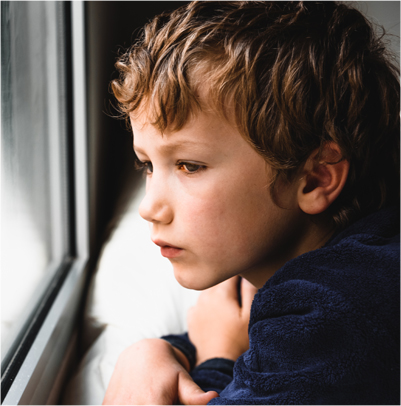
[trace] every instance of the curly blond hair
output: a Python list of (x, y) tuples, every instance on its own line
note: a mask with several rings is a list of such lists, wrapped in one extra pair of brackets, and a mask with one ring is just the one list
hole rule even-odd
[[(348, 6), (334, 2), (286, 2), (266, 1), (224, 2), (200, 1), (185, 5), (174, 11), (157, 16), (145, 26), (141, 37), (116, 63), (120, 78), (110, 83), (121, 113), (127, 119), (143, 105), (152, 113), (153, 124), (162, 131), (167, 127), (178, 131), (198, 109), (204, 108), (197, 94), (200, 87), (207, 88), (208, 99), (215, 110), (226, 116), (228, 104), (233, 107), (237, 126), (242, 134), (273, 168), (276, 180), (290, 181), (313, 151), (332, 141), (339, 145), (343, 158), (350, 162), (350, 170), (347, 182), (342, 192), (329, 209), (332, 218), (338, 227), (343, 227), (360, 217), (387, 205), (399, 203), (399, 70), (372, 26), (360, 12)], [(270, 188), (273, 194), (275, 181)]]

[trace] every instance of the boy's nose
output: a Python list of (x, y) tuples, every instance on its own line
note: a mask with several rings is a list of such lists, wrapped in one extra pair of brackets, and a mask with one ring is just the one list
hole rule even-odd
[(139, 213), (141, 217), (150, 222), (168, 224), (173, 220), (173, 212), (168, 200), (168, 185), (164, 182), (159, 182), (152, 178), (147, 185), (146, 194), (139, 207)]

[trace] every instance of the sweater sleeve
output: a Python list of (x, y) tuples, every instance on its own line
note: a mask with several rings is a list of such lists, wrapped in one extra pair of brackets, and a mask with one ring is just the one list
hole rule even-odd
[(213, 358), (204, 362), (192, 370), (191, 376), (200, 388), (206, 392), (209, 391), (215, 391), (220, 394), (223, 389), (232, 381), (233, 375), (234, 361), (223, 358)]
[(399, 343), (386, 327), (384, 322), (371, 323), (368, 318), (364, 318), (355, 306), (339, 294), (318, 284), (301, 281), (289, 281), (266, 291), (255, 298), (250, 323), (250, 349), (237, 360), (234, 367), (233, 379), (221, 393), (220, 397), (212, 399), (210, 404), (399, 404), (399, 364), (397, 372), (397, 364), (399, 357)]
[(185, 355), (189, 362), (191, 371), (194, 367), (196, 362), (196, 348), (189, 339), (188, 333), (177, 335), (172, 334), (160, 337), (168, 342), (176, 348), (178, 349)]
[(190, 374), (195, 383), (203, 390), (206, 392), (212, 390), (219, 393), (232, 381), (233, 373), (234, 361), (222, 358), (216, 358), (208, 360), (204, 362), (195, 368), (196, 358), (196, 349), (189, 339), (188, 332), (180, 335), (168, 335), (161, 337), (183, 353), (187, 358), (189, 362), (191, 371)]

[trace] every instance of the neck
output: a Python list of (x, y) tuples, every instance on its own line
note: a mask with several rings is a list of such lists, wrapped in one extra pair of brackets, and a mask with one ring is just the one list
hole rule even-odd
[(290, 260), (295, 258), (305, 253), (310, 252), (323, 247), (328, 242), (335, 232), (336, 230), (335, 226), (331, 223), (324, 221), (317, 222), (315, 218), (313, 221), (309, 220), (308, 227), (304, 228), (304, 233), (299, 233), (299, 229), (295, 238), (297, 242), (293, 243), (289, 242), (288, 246), (293, 247), (291, 250), (284, 250), (274, 258), (267, 258), (261, 263), (252, 268), (245, 271), (241, 275), (257, 288), (260, 289), (275, 273), (279, 269), (283, 266)]

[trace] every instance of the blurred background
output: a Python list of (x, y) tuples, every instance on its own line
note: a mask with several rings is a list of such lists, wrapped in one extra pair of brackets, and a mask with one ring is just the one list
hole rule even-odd
[[(13, 393), (16, 403), (57, 403), (62, 385), (82, 356), (85, 348), (80, 347), (80, 324), (88, 288), (104, 242), (142, 182), (133, 165), (132, 137), (122, 121), (116, 119), (109, 84), (116, 75), (114, 66), (117, 56), (132, 44), (142, 26), (156, 14), (182, 6), (185, 2), (162, 1), (14, 2), (1, 1), (1, 8), (1, 254), (1, 304), (2, 402)], [(399, 61), (400, 1), (361, 1), (348, 3), (357, 7), (374, 22), (384, 26), (389, 35), (388, 43)], [(54, 318), (46, 334), (42, 331), (54, 309)], [(62, 302), (61, 297), (69, 285), (69, 290)], [(48, 361), (53, 356), (55, 361), (46, 366)], [(56, 330), (63, 324), (64, 330)]]

